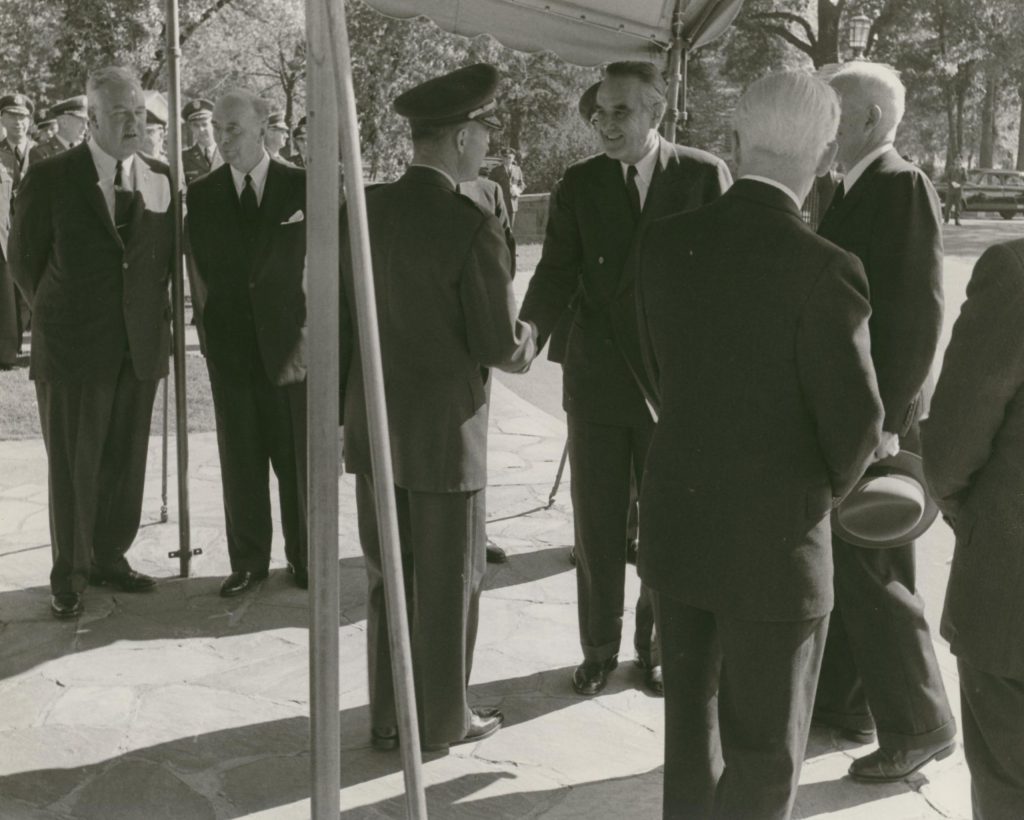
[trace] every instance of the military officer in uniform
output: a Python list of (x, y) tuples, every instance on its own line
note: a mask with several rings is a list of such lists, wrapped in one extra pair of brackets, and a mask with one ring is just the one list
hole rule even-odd
[(194, 142), (191, 147), (182, 152), (182, 160), (187, 186), (224, 163), (216, 147), (212, 125), (213, 103), (207, 99), (199, 98), (186, 104), (182, 110), (182, 117), (188, 123)]
[(11, 94), (0, 97), (0, 122), (6, 130), (6, 139), (0, 143), (0, 161), (12, 175), (15, 190), (27, 170), (30, 162), (30, 152), (36, 144), (29, 136), (29, 126), (34, 108), (33, 104), (29, 98), (22, 94)]
[(299, 120), (296, 127), (292, 131), (292, 138), (293, 150), (287, 157), (288, 160), (298, 167), (305, 167), (306, 163), (306, 116), (302, 116)]
[(57, 121), (51, 110), (40, 110), (36, 119), (35, 126), (35, 139), (37, 143), (44, 144), (50, 141), (57, 131)]
[[(413, 160), (400, 180), (368, 190), (366, 198), (375, 277), (397, 507), (422, 742), (429, 751), (483, 739), (498, 730), (504, 717), (495, 709), (470, 708), (467, 692), (477, 629), (479, 600), (485, 568), (485, 491), (487, 472), (488, 367), (519, 373), (527, 367), (535, 351), (531, 327), (517, 320), (509, 251), (498, 219), (455, 191), (457, 184), (476, 179), (492, 130), (501, 126), (495, 116), (498, 71), (491, 66), (477, 63), (419, 85), (395, 99), (395, 111), (410, 120)], [(378, 749), (395, 748), (397, 736), (390, 656), (363, 379), (353, 312), (353, 280), (347, 222), (342, 216), (341, 385), (346, 470), (355, 474), (360, 538), (368, 573), (368, 656), (372, 743)]]
[(142, 153), (167, 162), (165, 150), (166, 126), (166, 121), (162, 116), (147, 105), (145, 138), (144, 136)]
[(288, 165), (295, 165), (290, 159), (282, 155), (282, 151), (287, 145), (289, 133), (289, 129), (283, 112), (277, 111), (269, 113), (264, 140), (265, 149), (272, 160)]
[(31, 162), (36, 162), (69, 149), (82, 141), (86, 133), (88, 125), (87, 100), (86, 95), (79, 95), (59, 102), (51, 108), (51, 115), (55, 117), (58, 131), (48, 142), (35, 146), (31, 153)]

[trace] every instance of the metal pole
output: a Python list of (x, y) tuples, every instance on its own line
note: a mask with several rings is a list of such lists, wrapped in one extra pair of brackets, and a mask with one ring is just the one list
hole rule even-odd
[(311, 773), (311, 819), (316, 820), (338, 820), (340, 812), (340, 785), (339, 640), (340, 604), (338, 550), (338, 499), (339, 257), (338, 132), (334, 66), (331, 59), (323, 0), (306, 0), (307, 72), (307, 104), (309, 151), (306, 180), (307, 291), (307, 314), (309, 341), (307, 348), (307, 466), (310, 602), (309, 658)]
[(167, 0), (166, 13), (169, 96), (168, 139), (172, 213), (174, 225), (172, 291), (173, 323), (172, 333), (174, 369), (179, 518), (179, 550), (169, 556), (179, 558), (179, 576), (188, 578), (193, 553), (190, 540), (190, 514), (188, 490), (188, 455), (185, 356), (184, 291), (182, 245), (183, 213), (181, 195), (182, 170), (181, 166), (180, 93), (180, 65), (179, 20), (177, 0)]
[[(673, 16), (672, 31), (672, 44), (669, 60), (666, 115), (664, 123), (664, 138), (670, 142), (675, 142), (677, 133), (677, 126), (680, 116), (679, 98), (683, 80), (681, 69), (685, 59), (685, 45), (683, 37), (683, 23), (682, 0), (677, 0), (676, 8)], [(685, 103), (682, 115), (685, 120)]]
[(163, 380), (163, 414), (162, 437), (162, 470), (161, 493), (160, 523), (166, 523), (168, 519), (168, 475), (167, 471), (168, 461), (168, 438), (169, 402), (168, 389), (169, 381), (166, 376)]
[(380, 534), (387, 615), (399, 735), (405, 780), (407, 816), (419, 820), (427, 818), (406, 606), (382, 365), (359, 139), (358, 121), (354, 94), (344, 0), (323, 0), (327, 11), (331, 44), (333, 48), (343, 150), (349, 235), (353, 258), (355, 304), (367, 406), (378, 528)]
[(568, 439), (564, 446), (554, 482), (550, 491), (546, 509), (550, 509), (554, 505), (557, 492), (561, 482), (568, 455)]

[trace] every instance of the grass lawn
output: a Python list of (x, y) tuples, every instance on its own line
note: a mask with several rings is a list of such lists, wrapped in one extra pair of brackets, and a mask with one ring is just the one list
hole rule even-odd
[[(7, 371), (0, 371), (0, 440), (35, 438), (41, 437), (34, 384), (28, 380), (28, 370), (26, 366)], [(189, 353), (186, 357), (186, 387), (188, 426), (190, 432), (215, 431), (215, 421), (207, 371), (201, 355)], [(163, 385), (158, 388), (151, 429), (153, 436), (162, 433), (163, 417)], [(168, 390), (169, 412), (169, 429), (172, 434), (175, 428), (174, 408), (175, 394), (172, 372)]]

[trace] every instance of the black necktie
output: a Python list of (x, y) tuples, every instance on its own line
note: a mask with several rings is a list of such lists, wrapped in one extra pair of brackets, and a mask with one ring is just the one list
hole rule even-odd
[(240, 206), (242, 219), (248, 229), (255, 230), (259, 208), (251, 176), (247, 173), (244, 178), (244, 186), (240, 196)]
[(117, 160), (114, 181), (114, 222), (118, 233), (121, 237), (123, 242), (127, 244), (131, 219), (133, 193), (125, 188), (123, 184), (123, 161)]
[(639, 221), (642, 210), (639, 188), (637, 182), (638, 171), (634, 165), (629, 165), (627, 171), (626, 182), (626, 186), (632, 213), (635, 221)]
[(830, 208), (836, 208), (841, 205), (845, 197), (845, 182), (841, 180), (838, 184), (835, 190), (830, 204)]

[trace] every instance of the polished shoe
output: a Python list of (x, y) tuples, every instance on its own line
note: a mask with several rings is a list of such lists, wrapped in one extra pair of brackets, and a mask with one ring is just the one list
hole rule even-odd
[(635, 566), (637, 562), (638, 548), (638, 540), (634, 538), (627, 541), (626, 550), (626, 562)]
[(501, 548), (488, 539), (486, 545), (486, 562), (492, 564), (500, 564), (507, 563), (508, 559), (506, 552)]
[(397, 729), (394, 727), (386, 727), (381, 729), (373, 728), (371, 731), (371, 742), (372, 748), (378, 751), (391, 751), (398, 747), (399, 743)]
[(151, 591), (156, 585), (156, 580), (150, 576), (137, 572), (126, 565), (122, 568), (114, 569), (107, 569), (94, 565), (90, 571), (90, 583), (94, 585), (107, 586), (112, 586), (128, 593)]
[(901, 781), (933, 760), (941, 760), (950, 756), (956, 748), (956, 742), (947, 740), (940, 744), (916, 750), (888, 750), (880, 748), (854, 761), (850, 766), (849, 773), (854, 780), (873, 783), (887, 783)]
[(52, 595), (50, 604), (51, 610), (55, 617), (60, 618), (70, 618), (79, 616), (83, 610), (82, 597), (80, 593), (72, 592), (62, 593)]
[(634, 659), (634, 665), (639, 668), (645, 670), (644, 683), (645, 687), (654, 694), (658, 696), (664, 696), (664, 690), (662, 674), (662, 669), (660, 665), (651, 666), (650, 662), (639, 656)]
[(308, 568), (288, 563), (288, 571), (297, 587), (304, 590), (308, 589), (309, 585)]
[(572, 687), (579, 695), (592, 696), (598, 694), (606, 687), (608, 674), (616, 668), (618, 661), (616, 656), (605, 661), (585, 662), (577, 667), (573, 674), (572, 681)]
[(258, 572), (244, 571), (233, 572), (225, 579), (220, 588), (220, 595), (223, 597), (232, 597), (243, 593), (253, 587), (260, 581), (266, 579), (268, 575), (267, 571)]
[(812, 726), (825, 729), (837, 733), (839, 737), (847, 741), (861, 745), (867, 745), (875, 742), (876, 737), (873, 729), (860, 729), (847, 726), (816, 716), (812, 716)]
[(496, 708), (472, 708), (471, 713), (471, 720), (469, 729), (466, 734), (460, 739), (446, 743), (427, 745), (422, 745), (422, 750), (426, 752), (434, 752), (443, 751), (451, 746), (480, 741), (496, 733), (503, 723), (505, 716)]
[(569, 554), (569, 557), (568, 557), (570, 565), (577, 566), (577, 560), (576, 551), (575, 547), (571, 547)]

